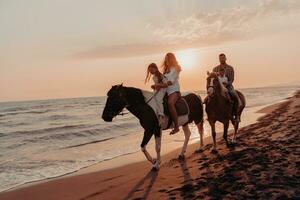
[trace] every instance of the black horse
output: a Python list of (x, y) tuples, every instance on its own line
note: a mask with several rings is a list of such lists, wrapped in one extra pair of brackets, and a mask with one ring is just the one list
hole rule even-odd
[[(121, 113), (124, 107), (136, 117), (138, 118), (141, 125), (144, 129), (144, 134), (143, 139), (141, 145), (141, 149), (145, 156), (147, 160), (151, 162), (154, 166), (154, 168), (158, 169), (160, 164), (161, 130), (162, 131), (157, 117), (154, 111), (145, 99), (145, 91), (136, 88), (130, 87), (126, 87), (122, 85), (115, 85), (108, 91), (106, 104), (102, 116), (103, 120), (107, 122), (111, 122), (114, 117)], [(200, 136), (201, 143), (200, 141), (201, 148), (203, 145), (203, 105), (200, 97), (193, 93), (183, 96), (190, 110), (188, 117), (188, 121), (182, 125), (185, 135), (185, 140), (180, 157), (184, 159), (184, 156), (191, 133), (188, 126), (188, 123), (194, 122), (197, 126)], [(155, 146), (157, 154), (157, 158), (153, 159), (146, 149), (146, 146), (153, 135), (155, 136)], [(148, 92), (149, 95), (153, 93)], [(152, 100), (150, 97), (150, 101)]]
[(223, 137), (228, 148), (229, 144), (227, 138), (227, 134), (230, 120), (234, 127), (234, 135), (232, 140), (232, 144), (236, 142), (236, 137), (239, 126), (240, 119), (243, 109), (245, 108), (246, 102), (244, 95), (240, 92), (236, 90), (241, 102), (241, 104), (238, 109), (237, 116), (234, 116), (234, 111), (233, 113), (234, 106), (232, 101), (227, 90), (220, 82), (216, 73), (208, 73), (207, 84), (208, 97), (206, 103), (206, 111), (211, 129), (213, 141), (213, 148), (212, 152), (217, 152), (216, 145), (216, 136), (215, 125), (216, 121), (223, 123), (224, 127)]

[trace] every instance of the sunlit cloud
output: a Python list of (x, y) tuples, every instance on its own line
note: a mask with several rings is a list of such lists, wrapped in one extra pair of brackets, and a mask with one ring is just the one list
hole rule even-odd
[(275, 20), (282, 15), (287, 15), (295, 13), (300, 10), (300, 1), (292, 0), (287, 0), (283, 1), (277, 0), (267, 0), (259, 2), (261, 3), (256, 7), (251, 8), (242, 6), (224, 9), (213, 12), (207, 12), (201, 11), (183, 19), (171, 21), (169, 24), (158, 28), (154, 31), (154, 35), (166, 42), (172, 44), (176, 43), (180, 44), (184, 43), (201, 45), (202, 44), (206, 45), (209, 43), (217, 43), (228, 40), (234, 40), (247, 37), (261, 29), (260, 26), (264, 20), (271, 18)]
[(261, 34), (260, 32), (269, 33), (261, 30), (265, 28), (265, 21), (270, 19), (275, 20), (283, 16), (287, 16), (297, 14), (300, 9), (300, 1), (296, 0), (264, 0), (258, 2), (257, 6), (253, 7), (239, 6), (212, 11), (199, 11), (183, 18), (176, 18), (163, 24), (162, 26), (158, 26), (157, 24), (149, 23), (145, 26), (145, 33), (148, 37), (144, 42), (136, 43), (130, 41), (126, 44), (107, 46), (100, 46), (90, 50), (78, 53), (74, 56), (81, 58), (107, 58), (118, 57), (139, 56), (164, 52), (167, 51), (174, 51), (187, 48), (203, 47), (218, 44), (229, 41), (252, 38)]

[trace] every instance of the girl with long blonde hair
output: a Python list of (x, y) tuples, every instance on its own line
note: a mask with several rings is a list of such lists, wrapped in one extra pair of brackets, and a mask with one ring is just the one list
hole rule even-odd
[(179, 78), (179, 74), (181, 71), (181, 67), (178, 63), (177, 59), (173, 53), (166, 53), (165, 58), (162, 66), (164, 75), (167, 79), (167, 83), (155, 84), (153, 87), (157, 88), (155, 89), (167, 88), (166, 91), (168, 95), (168, 105), (171, 116), (174, 123), (174, 128), (171, 132), (170, 134), (174, 134), (178, 132), (179, 132), (178, 117), (177, 112), (175, 106), (176, 101), (181, 97), (180, 91)]

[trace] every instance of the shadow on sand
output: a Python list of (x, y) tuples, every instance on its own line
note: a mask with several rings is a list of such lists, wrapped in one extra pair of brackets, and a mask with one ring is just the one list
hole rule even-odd
[[(141, 179), (132, 189), (123, 200), (127, 200), (131, 199), (132, 196), (137, 192), (141, 191), (145, 189), (145, 193), (140, 197), (135, 199), (147, 199), (147, 198), (156, 179), (158, 174), (158, 171), (154, 170), (150, 170), (146, 175), (146, 176)], [(146, 183), (149, 179), (149, 183), (148, 184)]]
[(181, 188), (181, 194), (180, 194), (183, 199), (191, 199), (195, 197), (195, 186), (194, 188), (193, 180), (188, 169), (187, 164), (185, 158), (184, 160), (180, 160), (179, 162), (183, 176), (184, 181), (183, 182), (183, 186)]

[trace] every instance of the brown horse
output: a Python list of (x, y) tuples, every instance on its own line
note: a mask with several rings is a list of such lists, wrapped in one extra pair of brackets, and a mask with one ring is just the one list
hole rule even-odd
[(226, 143), (227, 147), (229, 147), (229, 143), (227, 137), (228, 129), (230, 121), (231, 121), (234, 127), (234, 135), (232, 139), (232, 144), (236, 143), (236, 136), (238, 131), (240, 119), (243, 109), (245, 108), (246, 102), (244, 95), (240, 91), (236, 91), (240, 99), (241, 104), (238, 109), (237, 116), (234, 116), (233, 112), (234, 106), (233, 108), (233, 103), (226, 88), (220, 82), (216, 73), (208, 73), (207, 84), (207, 90), (208, 96), (206, 102), (206, 111), (211, 129), (213, 141), (213, 147), (212, 152), (217, 154), (216, 142), (216, 138), (215, 123), (218, 121), (223, 123), (224, 128), (223, 137)]
[[(141, 125), (144, 129), (144, 134), (143, 139), (141, 143), (141, 150), (144, 154), (147, 160), (152, 163), (154, 169), (159, 169), (160, 162), (161, 158), (160, 154), (161, 144), (161, 134), (162, 128), (159, 123), (158, 119), (154, 111), (149, 104), (155, 99), (151, 98), (147, 101), (145, 100), (150, 98), (146, 96), (153, 96), (152, 93), (140, 90), (141, 89), (130, 87), (126, 87), (122, 85), (115, 85), (108, 91), (107, 96), (106, 104), (102, 114), (103, 121), (110, 122), (125, 108), (130, 112), (136, 117), (138, 118)], [(203, 145), (203, 106), (201, 98), (197, 95), (193, 93), (191, 93), (182, 97), (186, 102), (189, 110), (187, 121), (183, 122), (180, 124), (183, 128), (185, 139), (182, 150), (179, 156), (180, 159), (183, 159), (186, 151), (191, 132), (189, 128), (188, 124), (194, 122), (197, 126), (200, 138), (200, 147), (204, 146)], [(153, 159), (151, 155), (147, 152), (146, 146), (153, 135), (155, 136), (155, 147), (157, 155), (157, 159)], [(169, 125), (166, 129), (170, 128)]]

